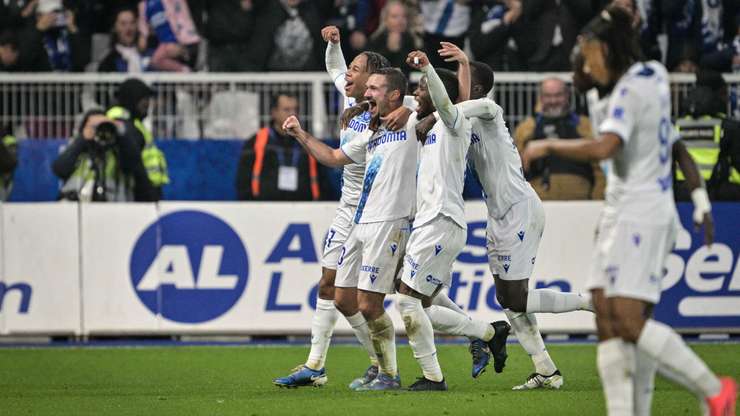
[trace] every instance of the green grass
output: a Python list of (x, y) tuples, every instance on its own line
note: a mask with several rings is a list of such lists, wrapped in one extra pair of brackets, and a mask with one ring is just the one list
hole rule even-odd
[[(0, 349), (0, 415), (261, 415), (287, 414), (296, 415), (469, 415), (589, 415), (604, 414), (602, 393), (595, 367), (595, 347), (591, 345), (555, 345), (550, 348), (551, 354), (566, 378), (562, 391), (511, 392), (511, 386), (520, 382), (531, 372), (531, 361), (517, 344), (509, 346), (510, 357), (504, 374), (494, 374), (492, 367), (476, 381), (470, 378), (469, 354), (463, 345), (443, 345), (438, 348), (440, 360), (450, 388), (448, 393), (358, 393), (349, 391), (345, 385), (363, 371), (368, 361), (359, 348), (348, 346), (332, 347), (327, 365), (329, 384), (322, 388), (278, 389), (271, 384), (271, 379), (285, 374), (295, 365), (305, 360), (307, 347), (201, 347), (82, 349)], [(654, 399), (654, 415), (698, 415), (697, 402), (691, 394), (659, 379)], [(740, 344), (701, 344), (692, 346), (716, 371), (738, 377), (740, 373)], [(398, 353), (400, 371), (405, 385), (409, 385), (420, 372), (408, 346), (399, 346)]]

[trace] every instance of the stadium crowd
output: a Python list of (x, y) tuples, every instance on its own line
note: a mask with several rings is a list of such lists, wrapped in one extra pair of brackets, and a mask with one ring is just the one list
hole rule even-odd
[[(73, 0), (0, 0), (0, 72), (88, 72), (137, 74), (144, 72), (237, 72), (324, 71), (324, 43), (319, 30), (329, 24), (341, 29), (341, 50), (349, 62), (365, 50), (377, 51), (407, 75), (410, 67), (404, 63), (409, 51), (424, 49), (435, 67), (454, 69), (455, 63), (442, 60), (436, 52), (440, 42), (451, 42), (496, 71), (570, 71), (573, 50), (582, 27), (609, 3), (615, 3), (633, 16), (633, 26), (639, 33), (644, 56), (663, 62), (672, 72), (698, 72), (696, 90), (684, 99), (678, 124), (686, 137), (697, 131), (695, 148), (691, 150), (709, 184), (711, 199), (740, 201), (740, 126), (726, 114), (730, 92), (719, 73), (740, 72), (740, 4), (736, 1), (596, 0), (335, 0), (142, 0), (89, 1)], [(270, 122), (246, 141), (241, 153), (232, 155), (238, 164), (234, 186), (238, 199), (283, 200), (326, 200), (329, 188), (338, 189), (336, 172), (333, 178), (287, 136), (280, 126), (287, 117), (297, 114), (298, 100), (291, 91), (275, 91), (269, 108)], [(115, 144), (125, 147), (131, 142), (147, 153), (142, 164), (115, 163), (97, 168), (110, 171), (98, 185), (116, 190), (120, 179), (135, 171), (139, 180), (130, 179), (118, 199), (155, 200), (162, 198), (162, 186), (169, 183), (166, 158), (153, 142), (160, 132), (142, 124), (148, 112), (137, 110), (138, 101), (122, 105), (119, 97), (98, 96), (108, 117), (128, 126)], [(520, 153), (532, 139), (593, 137), (593, 127), (588, 115), (575, 112), (570, 87), (562, 78), (546, 78), (538, 87), (536, 105), (526, 119), (510, 126)], [(526, 177), (543, 200), (603, 199), (605, 177), (597, 164), (577, 163), (551, 156), (538, 162)], [(18, 165), (14, 127), (3, 122), (0, 147), (3, 164), (0, 179), (0, 200), (7, 199), (13, 182), (12, 170)], [(61, 156), (94, 154), (89, 134), (85, 138), (83, 122), (77, 130), (67, 132), (74, 137)], [(73, 158), (64, 169), (52, 169), (63, 182), (61, 197), (71, 185), (69, 178), (94, 174), (74, 171)], [(682, 187), (682, 172), (676, 172), (676, 199), (689, 199)], [(145, 169), (155, 190), (141, 190), (138, 185)], [(135, 82), (140, 91), (146, 106), (155, 92)], [(8, 106), (2, 105), (0, 115), (7, 116)], [(78, 114), (96, 116), (79, 108)]]
[(121, 0), (107, 1), (59, 0), (5, 0), (0, 3), (0, 71), (21, 72), (60, 71), (140, 72), (145, 71), (171, 71), (178, 72), (321, 71), (323, 67), (323, 43), (318, 34), (322, 26), (334, 25), (347, 35), (342, 38), (343, 53), (350, 59), (368, 48), (388, 57), (394, 66), (404, 68), (401, 61), (412, 49), (424, 48), (436, 66), (448, 66), (433, 53), (442, 40), (463, 47), (467, 38), (473, 56), (498, 71), (569, 71), (571, 53), (580, 29), (605, 6), (613, 1), (622, 5), (632, 14), (646, 56), (663, 62), (671, 72), (694, 72), (701, 67), (727, 72), (740, 70), (739, 4), (735, 1), (643, 0), (249, 0)]

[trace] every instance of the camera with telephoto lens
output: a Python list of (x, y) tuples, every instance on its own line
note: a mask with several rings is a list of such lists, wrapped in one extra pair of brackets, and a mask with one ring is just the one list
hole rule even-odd
[(99, 146), (106, 149), (112, 147), (115, 143), (117, 135), (118, 135), (117, 128), (111, 121), (101, 122), (96, 128), (95, 131), (94, 142)]

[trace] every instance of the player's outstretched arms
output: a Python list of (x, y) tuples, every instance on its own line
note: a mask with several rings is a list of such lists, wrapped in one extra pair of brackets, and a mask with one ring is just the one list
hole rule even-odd
[(533, 161), (550, 155), (554, 155), (576, 161), (585, 162), (593, 162), (611, 158), (620, 149), (622, 142), (619, 136), (613, 133), (604, 133), (598, 140), (588, 139), (551, 139), (531, 141), (527, 142), (521, 155), (523, 168), (526, 172)]
[(354, 163), (340, 149), (333, 149), (303, 130), (298, 119), (294, 116), (290, 116), (283, 124), (283, 128), (289, 135), (293, 137), (319, 162), (327, 166), (334, 167), (342, 166), (347, 164)]
[(449, 42), (440, 42), (441, 48), (437, 51), (444, 60), (446, 62), (458, 62), (458, 68), (457, 73), (459, 84), (459, 96), (457, 102), (460, 103), (470, 99), (471, 75), (468, 56), (456, 45)]
[(458, 111), (454, 106), (446, 91), (445, 87), (435, 70), (431, 65), (426, 54), (420, 51), (411, 51), (407, 57), (406, 61), (408, 65), (415, 69), (420, 70), (427, 76), (427, 84), (431, 99), (442, 120), (448, 128), (454, 128), (458, 115)]
[(673, 159), (679, 166), (684, 175), (691, 194), (691, 197), (694, 204), (693, 220), (696, 231), (703, 226), (704, 228), (705, 245), (711, 245), (714, 240), (714, 230), (713, 219), (711, 213), (711, 206), (702, 176), (701, 176), (695, 163), (682, 141), (676, 141), (672, 146)]
[(326, 26), (321, 31), (322, 38), (327, 42), (327, 46), (325, 54), (325, 61), (326, 69), (335, 85), (341, 91), (343, 91), (344, 85), (344, 75), (347, 71), (347, 66), (340, 45), (340, 34), (339, 29), (335, 26)]

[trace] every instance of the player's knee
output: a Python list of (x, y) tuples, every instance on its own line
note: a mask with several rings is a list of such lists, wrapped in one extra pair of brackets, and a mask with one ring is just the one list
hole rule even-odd
[(334, 298), (334, 302), (336, 309), (340, 311), (344, 316), (350, 316), (355, 315), (358, 311), (357, 302), (345, 297), (338, 296)]
[(503, 308), (508, 309), (514, 312), (526, 312), (526, 297), (512, 295), (509, 291), (503, 290), (501, 291), (497, 291), (496, 297), (498, 302)]
[(362, 313), (366, 320), (373, 320), (378, 318), (384, 313), (384, 309), (382, 303), (378, 305), (373, 302), (360, 302), (359, 307), (359, 311)]
[(641, 320), (623, 315), (618, 315), (612, 321), (614, 329), (618, 336), (627, 342), (636, 343), (642, 330), (643, 323)]

